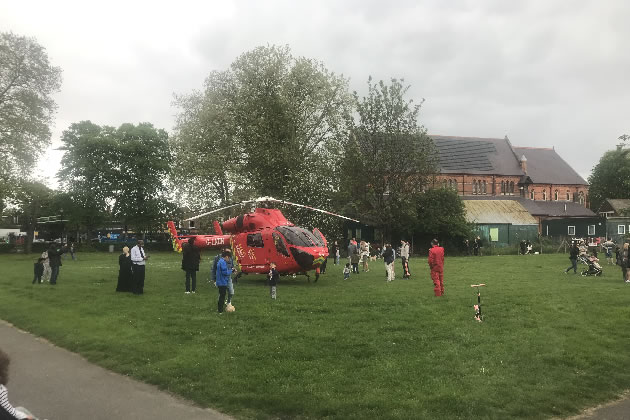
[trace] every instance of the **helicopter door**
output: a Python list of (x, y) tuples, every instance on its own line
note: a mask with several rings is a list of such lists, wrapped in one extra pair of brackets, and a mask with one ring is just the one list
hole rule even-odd
[(263, 240), (263, 236), (261, 232), (251, 233), (247, 234), (246, 243), (246, 248), (240, 257), (240, 263), (243, 268), (245, 268), (244, 271), (249, 272), (247, 268), (256, 270), (257, 266), (265, 264), (265, 260), (264, 249), (265, 243)]
[(315, 228), (313, 231), (313, 233), (316, 237), (317, 238), (321, 238), (321, 240), (323, 243), (323, 247), (327, 248), (327, 242), (324, 236), (319, 230), (320, 229)]

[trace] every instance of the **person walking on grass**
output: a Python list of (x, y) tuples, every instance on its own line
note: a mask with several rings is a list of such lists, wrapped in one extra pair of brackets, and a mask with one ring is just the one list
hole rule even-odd
[(343, 270), (344, 278), (344, 280), (348, 280), (350, 277), (351, 270), (350, 265), (350, 263), (347, 263)]
[(354, 273), (358, 274), (359, 273), (358, 264), (359, 266), (360, 257), (357, 249), (356, 248), (351, 256), (352, 270), (353, 275)]
[(566, 274), (572, 269), (574, 270), (574, 274), (578, 273), (577, 272), (577, 263), (578, 255), (580, 254), (580, 250), (578, 247), (577, 242), (573, 242), (573, 243), (570, 249), (570, 254), (569, 258), (571, 262), (572, 265), (565, 270), (565, 274)]
[(387, 282), (392, 282), (395, 278), (393, 265), (395, 260), (395, 254), (391, 244), (386, 244), (384, 248), (383, 255), (384, 261), (387, 277)]
[(363, 266), (363, 271), (365, 272), (369, 272), (369, 261), (370, 247), (369, 243), (365, 241), (361, 241), (360, 243), (361, 259)]
[[(196, 293), (196, 275), (199, 270), (199, 266), (201, 258), (199, 248), (194, 245), (195, 237), (190, 237), (187, 243), (185, 243), (182, 252), (182, 268), (185, 272), (185, 287), (186, 289), (185, 294)], [(191, 286), (191, 280), (192, 282), (192, 289)]]
[(50, 285), (56, 285), (59, 274), (60, 267), (62, 266), (61, 255), (62, 257), (63, 252), (60, 248), (59, 250), (55, 244), (56, 243), (51, 243), (48, 252), (49, 263), (51, 270)]
[(409, 254), (409, 243), (403, 240), (401, 240), (401, 255), (403, 274), (403, 279), (406, 279), (410, 277), (410, 274), (408, 266)]
[(228, 288), (228, 284), (231, 277), (232, 271), (230, 268), (229, 262), (231, 261), (231, 252), (227, 250), (224, 250), (221, 255), (221, 257), (218, 261), (216, 271), (216, 285), (219, 290), (219, 295), (217, 305), (219, 314), (222, 314), (224, 309), (226, 293)]
[(277, 294), (277, 284), (279, 277), (279, 273), (276, 268), (276, 264), (272, 261), (270, 264), (270, 270), (267, 277), (270, 288), (270, 296), (272, 300), (276, 300)]
[(34, 265), (34, 278), (32, 282), (32, 285), (36, 283), (41, 284), (42, 280), (42, 277), (44, 273), (44, 266), (43, 262), (44, 260), (43, 258), (39, 257), (37, 261)]
[(429, 251), (428, 262), (431, 272), (431, 277), (434, 284), (434, 292), (436, 297), (444, 296), (444, 279), (443, 275), (444, 267), (444, 248), (440, 246), (437, 239), (433, 239), (431, 243), (431, 248)]

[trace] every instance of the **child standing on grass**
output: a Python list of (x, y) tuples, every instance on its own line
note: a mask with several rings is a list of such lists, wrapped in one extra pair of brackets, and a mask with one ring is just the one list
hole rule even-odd
[(350, 263), (347, 263), (343, 271), (344, 276), (344, 280), (345, 280), (349, 279), (351, 270), (350, 269)]
[[(0, 351), (0, 409), (5, 411), (9, 415), (16, 419), (34, 419), (34, 418), (18, 407), (19, 408), (14, 408), (8, 400), (8, 391), (5, 384), (8, 382), (8, 370), (10, 359), (8, 355), (1, 350)], [(4, 414), (1, 411), (0, 414)], [(1, 417), (5, 419), (5, 416)]]
[(279, 277), (279, 273), (276, 269), (276, 265), (273, 261), (270, 264), (270, 270), (268, 274), (268, 280), (270, 287), (270, 291), (271, 299), (275, 300), (276, 298), (276, 292), (277, 282)]
[(43, 263), (44, 259), (40, 257), (34, 265), (34, 278), (32, 282), (32, 285), (36, 283), (41, 284), (42, 278), (43, 273), (44, 275), (44, 265)]

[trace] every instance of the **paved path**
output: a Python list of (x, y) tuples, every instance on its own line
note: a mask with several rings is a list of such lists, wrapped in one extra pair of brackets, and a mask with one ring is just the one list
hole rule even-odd
[(587, 410), (582, 414), (578, 416), (572, 417), (566, 420), (630, 420), (630, 392), (626, 392), (619, 400)]
[(162, 391), (154, 387), (111, 372), (88, 362), (78, 355), (57, 347), (46, 341), (20, 330), (0, 319), (0, 347), (11, 356), (10, 379), (8, 386), (10, 400), (14, 406), (23, 406), (42, 419), (57, 420), (89, 419), (94, 420), (190, 419), (199, 420), (231, 419), (215, 410), (200, 408), (189, 402)]

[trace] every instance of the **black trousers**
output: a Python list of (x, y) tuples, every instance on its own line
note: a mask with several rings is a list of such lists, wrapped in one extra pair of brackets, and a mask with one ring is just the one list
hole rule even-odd
[(223, 312), (224, 308), (226, 292), (227, 292), (228, 286), (218, 286), (219, 291), (218, 306), (218, 312), (221, 313)]
[(32, 284), (35, 284), (37, 281), (37, 283), (41, 283), (41, 277), (43, 276), (39, 275), (35, 275), (34, 279), (33, 280)]
[(145, 279), (145, 265), (133, 264), (133, 285), (132, 290), (134, 294), (143, 294), (144, 283)]
[(196, 291), (196, 270), (192, 269), (187, 269), (186, 272), (186, 284), (185, 282), (187, 292), (191, 291), (190, 284), (192, 278), (192, 291)]
[(51, 266), (51, 273), (50, 284), (56, 284), (59, 273), (60, 266)]

